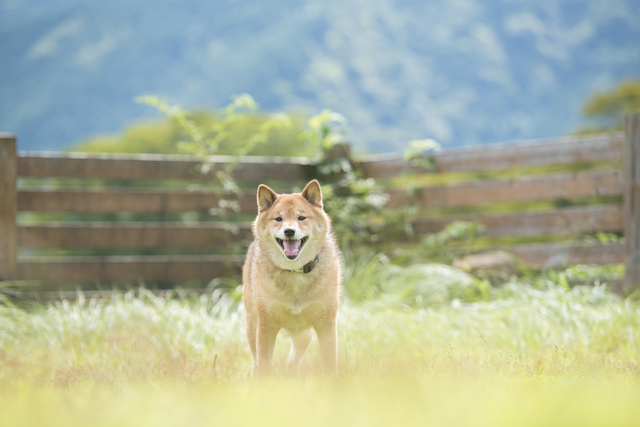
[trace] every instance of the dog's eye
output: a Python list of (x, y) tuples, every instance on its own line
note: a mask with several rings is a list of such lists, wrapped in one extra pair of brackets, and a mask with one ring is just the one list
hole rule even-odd
[(302, 221), (306, 219), (307, 218), (303, 216), (299, 216), (298, 219), (300, 221)]
[(275, 218), (276, 221), (281, 222), (282, 221), (282, 217), (279, 217)]

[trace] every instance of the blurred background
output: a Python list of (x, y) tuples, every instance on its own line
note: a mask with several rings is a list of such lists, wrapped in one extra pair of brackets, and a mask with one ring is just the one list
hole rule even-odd
[[(640, 0), (323, 0), (0, 0), (0, 425), (118, 426), (307, 425), (640, 426), (640, 177), (626, 164), (640, 164), (640, 114), (628, 115), (627, 133), (621, 132), (623, 113), (640, 110)], [(302, 190), (311, 178), (319, 180), (344, 260), (343, 295), (338, 319), (340, 378), (323, 379), (318, 348), (314, 342), (301, 366), (302, 380), (251, 381), (251, 355), (246, 341), (240, 274), (256, 212), (256, 187), (263, 182), (282, 194)], [(289, 345), (281, 333), (275, 352), (276, 371), (284, 373)], [(87, 155), (76, 152), (155, 153), (162, 155)]]
[[(19, 150), (59, 150), (89, 142), (107, 143), (136, 123), (158, 121), (158, 111), (133, 101), (137, 95), (158, 95), (191, 111), (214, 112), (228, 104), (233, 94), (250, 93), (265, 112), (283, 111), (305, 118), (327, 107), (348, 118), (348, 138), (357, 152), (402, 151), (412, 139), (432, 138), (445, 147), (564, 135), (589, 128), (615, 127), (618, 116), (591, 119), (583, 115), (585, 103), (596, 93), (616, 91), (620, 83), (640, 77), (640, 3), (634, 0), (598, 1), (439, 0), (427, 2), (412, 0), (348, 1), (256, 0), (108, 1), (82, 0), (0, 0), (0, 130), (19, 135)], [(137, 147), (128, 150), (159, 152), (176, 151), (175, 147)], [(119, 149), (93, 145), (96, 151), (123, 151)], [(640, 98), (638, 87), (626, 88)]]

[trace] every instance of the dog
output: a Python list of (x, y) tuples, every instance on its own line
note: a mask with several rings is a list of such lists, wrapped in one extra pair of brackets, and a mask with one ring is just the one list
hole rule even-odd
[(258, 214), (252, 226), (254, 239), (249, 247), (243, 267), (243, 298), (246, 314), (246, 333), (252, 355), (254, 371), (258, 376), (272, 372), (272, 359), (277, 335), (282, 328), (290, 336), (291, 348), (287, 362), (287, 372), (295, 374), (298, 370), (301, 359), (311, 343), (314, 329), (317, 335), (324, 370), (335, 373), (337, 364), (337, 314), (340, 296), (342, 269), (340, 252), (331, 228), (331, 220), (324, 211), (321, 187), (317, 180), (310, 181), (301, 193), (279, 195), (266, 185), (259, 185), (257, 192)]

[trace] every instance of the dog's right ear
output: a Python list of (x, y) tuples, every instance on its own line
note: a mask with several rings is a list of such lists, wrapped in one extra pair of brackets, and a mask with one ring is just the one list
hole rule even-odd
[(262, 183), (258, 188), (257, 197), (258, 208), (259, 212), (267, 209), (272, 206), (276, 199), (277, 195), (272, 189)]

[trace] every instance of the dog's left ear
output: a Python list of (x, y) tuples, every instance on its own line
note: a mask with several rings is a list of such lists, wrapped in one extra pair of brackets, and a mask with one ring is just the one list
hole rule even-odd
[(301, 194), (307, 201), (313, 205), (317, 205), (318, 206), (323, 207), (322, 197), (322, 193), (320, 185), (317, 180), (313, 180), (308, 183), (304, 189)]

